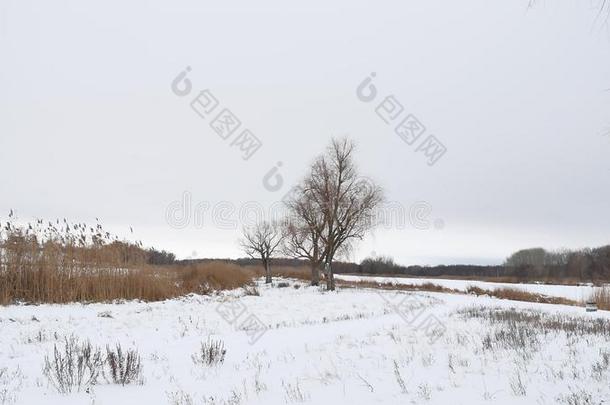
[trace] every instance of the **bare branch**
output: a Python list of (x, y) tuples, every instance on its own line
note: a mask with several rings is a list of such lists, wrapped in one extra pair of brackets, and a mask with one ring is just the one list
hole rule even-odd
[[(368, 230), (372, 227), (375, 210), (383, 201), (383, 194), (381, 188), (372, 182), (367, 182), (360, 178), (353, 157), (355, 147), (353, 141), (345, 139), (333, 139), (326, 153), (315, 159), (299, 193), (288, 205), (297, 222), (291, 230), (286, 247), (293, 257), (307, 257), (315, 266), (323, 262), (330, 266), (337, 252), (350, 251), (350, 243), (355, 240), (362, 239)], [(334, 289), (331, 270), (329, 276), (329, 289)]]
[(260, 259), (265, 269), (267, 283), (271, 283), (270, 263), (272, 258), (281, 247), (284, 237), (284, 231), (279, 224), (263, 221), (252, 227), (244, 227), (243, 232), (243, 237), (240, 241), (240, 244), (245, 253), (250, 257)]

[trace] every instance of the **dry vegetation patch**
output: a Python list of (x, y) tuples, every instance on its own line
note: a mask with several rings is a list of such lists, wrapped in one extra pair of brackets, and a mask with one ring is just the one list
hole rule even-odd
[(568, 335), (584, 336), (587, 335), (595, 335), (602, 336), (610, 340), (610, 320), (603, 318), (594, 318), (576, 317), (563, 314), (553, 314), (540, 311), (513, 308), (507, 309), (480, 307), (472, 307), (457, 312), (462, 316), (470, 318), (476, 318), (485, 320), (493, 324), (499, 324), (507, 326), (514, 326), (521, 330), (531, 330), (543, 332), (545, 334), (549, 332), (564, 332)]
[(605, 310), (610, 310), (610, 287), (603, 287), (603, 288), (596, 289), (592, 300), (596, 303), (598, 308)]
[(466, 289), (468, 294), (473, 294), (478, 296), (483, 295), (504, 299), (519, 301), (567, 305), (579, 306), (581, 304), (576, 301), (561, 297), (556, 297), (543, 295), (512, 288), (501, 288), (490, 290), (474, 286), (470, 286)]
[[(491, 289), (489, 290), (474, 286), (469, 286), (465, 293), (478, 296), (487, 296), (517, 301), (580, 306), (582, 303), (565, 298), (532, 293), (518, 289), (506, 288)], [(355, 281), (342, 281), (337, 282), (339, 286), (350, 288), (371, 288), (387, 290), (414, 291), (421, 291), (445, 293), (460, 294), (464, 294), (464, 292), (459, 290), (441, 286), (433, 283), (413, 284), (383, 283), (372, 281), (363, 280)], [(610, 293), (608, 296), (607, 306), (610, 307)]]
[(200, 350), (196, 353), (192, 355), (192, 359), (195, 364), (203, 365), (208, 367), (220, 365), (220, 364), (224, 363), (226, 352), (225, 343), (221, 340), (216, 340), (208, 338), (208, 340), (201, 343)]
[(337, 280), (337, 285), (348, 288), (371, 288), (387, 290), (412, 291), (423, 291), (449, 293), (462, 293), (458, 290), (444, 287), (433, 283), (415, 284), (405, 284), (383, 283), (372, 281), (361, 280), (357, 281), (353, 281)]
[(123, 299), (128, 300), (137, 299), (152, 301), (168, 299), (190, 293), (206, 294), (217, 290), (238, 288), (251, 282), (257, 271), (222, 262), (212, 262), (200, 264), (156, 266), (147, 264), (149, 251), (142, 248), (141, 244), (121, 240), (107, 232), (98, 224), (93, 227), (82, 224), (74, 224), (60, 221), (45, 223), (39, 220), (35, 225), (19, 226), (10, 221), (0, 226), (0, 306), (17, 302), (38, 303), (100, 302)]

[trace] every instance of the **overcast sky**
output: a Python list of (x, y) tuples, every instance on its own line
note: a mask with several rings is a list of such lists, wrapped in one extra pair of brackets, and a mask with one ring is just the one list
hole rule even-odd
[[(15, 208), (21, 219), (64, 217), (89, 223), (96, 217), (116, 232), (129, 237), (129, 225), (145, 244), (174, 251), (180, 257), (242, 257), (236, 241), (240, 219), (278, 200), (304, 175), (307, 166), (334, 136), (349, 136), (358, 144), (357, 161), (363, 174), (384, 186), (388, 200), (417, 215), (376, 230), (354, 250), (352, 261), (374, 253), (391, 255), (402, 264), (499, 263), (514, 250), (535, 245), (549, 248), (594, 246), (610, 243), (610, 135), (603, 135), (610, 122), (610, 34), (593, 1), (545, 1), (528, 10), (528, 0), (496, 2), (481, 0), (367, 2), (350, 0), (291, 3), (283, 1), (233, 2), (184, 1), (166, 2), (85, 1), (40, 2), (0, 0), (0, 220)], [(393, 131), (398, 122), (412, 113), (427, 129), (411, 146)], [(225, 141), (209, 124), (227, 107), (242, 123)], [(247, 128), (263, 145), (246, 161), (234, 141)], [(386, 124), (375, 110), (390, 95), (404, 107), (397, 119)], [(432, 134), (447, 150), (433, 166), (418, 146)], [(191, 102), (206, 88), (219, 105), (203, 118), (191, 108)], [(376, 98), (366, 103), (357, 96), (357, 86), (373, 72)], [(172, 91), (172, 82), (188, 65), (191, 92), (182, 96)], [(281, 165), (264, 187), (262, 178), (280, 161)], [(176, 209), (185, 197), (191, 200), (181, 218)]]

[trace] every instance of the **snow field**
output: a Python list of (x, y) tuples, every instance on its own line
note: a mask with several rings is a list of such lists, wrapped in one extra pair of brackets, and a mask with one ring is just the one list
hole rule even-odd
[[(491, 308), (529, 314), (541, 314), (542, 319), (560, 316), (582, 325), (610, 322), (607, 312), (585, 313), (583, 308), (507, 301), (490, 298), (434, 293), (397, 292), (365, 289), (344, 289), (332, 294), (291, 279), (287, 289), (260, 285), (261, 296), (245, 296), (240, 289), (211, 297), (194, 295), (178, 299), (154, 303), (132, 302), (114, 304), (14, 306), (0, 308), (0, 404), (184, 404), (372, 404), (422, 403), (451, 404), (597, 404), (610, 398), (610, 364), (605, 364), (605, 353), (610, 360), (609, 333), (574, 333), (517, 323), (516, 327), (467, 313), (483, 313)], [(42, 372), (43, 358), (71, 334), (101, 347), (119, 342), (125, 347), (137, 349), (142, 357), (144, 384), (123, 386), (110, 384), (104, 380), (80, 393), (60, 394), (49, 384)], [(238, 321), (230, 325), (217, 309), (227, 303), (240, 303), (246, 308), (242, 318), (252, 314), (269, 328), (255, 343)], [(195, 364), (191, 357), (208, 338), (222, 340), (227, 350), (224, 363), (211, 367)], [(430, 329), (420, 325), (424, 319), (436, 319), (442, 325), (441, 334), (431, 336)]]

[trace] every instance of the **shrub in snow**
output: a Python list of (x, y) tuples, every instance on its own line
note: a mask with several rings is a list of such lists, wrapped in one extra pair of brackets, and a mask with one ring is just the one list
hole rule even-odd
[(96, 316), (103, 318), (113, 318), (111, 311), (105, 311), (98, 313), (98, 315)]
[(179, 390), (180, 391), (171, 392), (167, 393), (168, 399), (170, 405), (194, 405), (194, 401), (191, 395), (185, 391)]
[(139, 353), (135, 349), (124, 352), (120, 344), (117, 344), (114, 350), (107, 346), (106, 368), (108, 370), (106, 378), (110, 377), (110, 381), (116, 384), (125, 385), (137, 382), (141, 382), (142, 378), (142, 367)]
[(510, 382), (510, 386), (512, 391), (515, 396), (525, 396), (527, 393), (527, 388), (519, 371), (515, 371), (517, 372), (511, 377)]
[(256, 286), (252, 285), (245, 285), (243, 288), (243, 290), (246, 296), (260, 296), (260, 292)]
[(408, 393), (404, 380), (402, 377), (398, 364), (396, 360), (393, 361), (394, 365), (394, 371), (395, 377), (400, 388), (402, 393), (404, 394)]
[(97, 383), (97, 379), (102, 369), (104, 361), (100, 349), (92, 347), (89, 341), (81, 343), (78, 339), (73, 336), (65, 339), (63, 346), (59, 348), (54, 344), (54, 349), (53, 356), (45, 356), (43, 368), (43, 373), (54, 387), (61, 393), (69, 393), (75, 391), (79, 391)]
[(199, 364), (207, 366), (212, 366), (220, 364), (224, 362), (226, 351), (223, 340), (215, 340), (209, 339), (205, 342), (202, 341), (200, 349), (196, 354), (192, 355), (193, 362), (196, 364)]
[(22, 388), (25, 377), (18, 365), (15, 370), (9, 371), (8, 367), (0, 367), (0, 404), (4, 405), (8, 405), (16, 403), (18, 399), (18, 394)]
[(297, 380), (295, 384), (287, 383), (282, 380), (282, 387), (284, 388), (285, 396), (285, 403), (300, 403), (308, 401), (310, 398), (308, 394), (303, 391), (298, 380)]
[(561, 404), (572, 405), (593, 405), (597, 403), (593, 398), (592, 395), (583, 389), (575, 389), (570, 386), (570, 393), (566, 395), (561, 395), (557, 398), (557, 402)]

